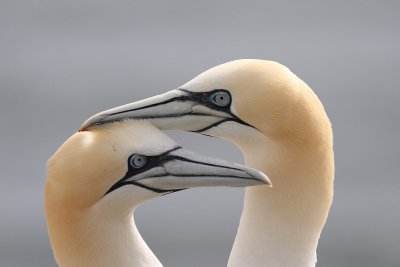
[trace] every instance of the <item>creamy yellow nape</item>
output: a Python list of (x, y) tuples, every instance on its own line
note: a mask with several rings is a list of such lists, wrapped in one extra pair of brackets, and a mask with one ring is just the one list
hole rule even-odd
[(238, 231), (229, 260), (228, 266), (243, 266), (260, 267), (264, 266), (283, 267), (308, 267), (315, 266), (317, 244), (332, 202), (334, 169), (333, 138), (330, 122), (322, 104), (311, 88), (286, 67), (276, 62), (263, 60), (245, 59), (228, 62), (207, 70), (185, 84), (176, 89), (163, 94), (101, 112), (91, 117), (82, 126), (82, 130), (94, 124), (106, 123), (125, 118), (147, 119), (161, 129), (193, 131), (212, 136), (216, 136), (232, 142), (238, 146), (244, 155), (246, 165), (256, 168), (264, 172), (270, 177), (274, 187), (270, 189), (258, 187), (246, 188), (243, 210)]
[(60, 266), (67, 267), (131, 266), (140, 267), (154, 267), (162, 265), (145, 243), (136, 228), (132, 214), (135, 208), (144, 201), (184, 189), (207, 186), (235, 186), (270, 185), (268, 178), (261, 172), (241, 165), (196, 154), (179, 146), (148, 121), (122, 121), (76, 133), (65, 142), (48, 162), (48, 173), (45, 192), (45, 204), (50, 242), (57, 262)]
[(246, 188), (244, 207), (237, 234), (229, 260), (228, 266), (242, 266), (307, 267), (314, 266), (317, 260), (316, 251), (320, 235), (327, 218), (333, 195), (334, 160), (333, 149), (333, 138), (331, 125), (323, 106), (310, 87), (284, 66), (276, 62), (260, 60), (237, 60), (220, 65), (204, 72), (181, 87), (189, 91), (199, 92), (220, 88), (227, 89), (232, 96), (231, 111), (242, 120), (257, 128), (246, 127), (233, 122), (227, 122), (203, 132), (208, 135), (215, 136), (231, 141), (239, 147), (243, 154), (247, 165), (263, 171), (270, 177), (274, 187), (268, 190), (264, 188)]
[(45, 205), (49, 236), (51, 244), (57, 263), (61, 266), (133, 266), (161, 266), (161, 264), (148, 247), (141, 237), (135, 226), (132, 215), (133, 210), (139, 203), (156, 196), (157, 194), (139, 187), (133, 186), (118, 189), (117, 193), (105, 195), (109, 188), (125, 175), (128, 169), (127, 160), (132, 151), (143, 152), (140, 144), (152, 142), (154, 146), (148, 147), (149, 151), (158, 152), (154, 149), (169, 149), (173, 147), (174, 143), (149, 124), (145, 122), (125, 122), (112, 124), (89, 131), (78, 132), (73, 135), (62, 145), (48, 162), (48, 172), (45, 191)]

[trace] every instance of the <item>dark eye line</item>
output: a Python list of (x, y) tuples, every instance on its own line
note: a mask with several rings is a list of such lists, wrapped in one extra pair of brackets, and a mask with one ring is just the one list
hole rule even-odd
[[(124, 177), (122, 178), (111, 187), (104, 195), (106, 195), (111, 192), (125, 185), (129, 184), (133, 184), (135, 183), (131, 181), (127, 182), (124, 181), (126, 180), (133, 176), (137, 175), (155, 167), (159, 166), (164, 162), (165, 162), (166, 157), (168, 160), (169, 153), (182, 148), (181, 146), (177, 146), (175, 147), (162, 153), (163, 154), (152, 156), (148, 156), (144, 155), (142, 156), (146, 156), (147, 161), (145, 165), (143, 167), (139, 168), (133, 168), (130, 164), (131, 159), (134, 155), (138, 155), (136, 154), (132, 154), (132, 155), (128, 157), (127, 161), (128, 169)], [(174, 191), (176, 190), (162, 190), (162, 192), (169, 192)], [(158, 192), (155, 188), (154, 192)]]
[[(232, 99), (231, 95), (229, 91), (225, 89), (216, 89), (206, 92), (193, 92), (183, 89), (178, 89), (185, 92), (189, 94), (190, 95), (186, 97), (189, 99), (200, 104), (216, 110), (225, 112), (230, 113), (231, 113), (230, 108), (232, 100)], [(230, 103), (225, 106), (220, 106), (210, 101), (210, 97), (214, 94), (215, 94), (220, 92), (225, 93), (230, 97)]]
[[(125, 178), (129, 175), (136, 175), (147, 170), (155, 167), (160, 165), (160, 161), (161, 163), (168, 155), (170, 153), (174, 151), (182, 148), (181, 146), (177, 146), (175, 147), (162, 153), (163, 154), (153, 156), (149, 156), (141, 154), (132, 154), (128, 159), (128, 171), (124, 178)], [(135, 155), (140, 155), (146, 157), (146, 164), (139, 168), (135, 168), (130, 165), (130, 163), (132, 159)]]
[(140, 154), (134, 154), (130, 156), (129, 163), (132, 168), (136, 169), (140, 169), (146, 165), (147, 163), (147, 156)]
[(223, 108), (230, 107), (231, 103), (231, 97), (229, 93), (223, 90), (218, 90), (220, 91), (216, 91), (210, 94), (209, 93), (208, 101), (213, 105), (217, 107)]
[[(204, 135), (206, 134), (200, 133), (214, 127), (224, 122), (229, 121), (234, 121), (238, 123), (258, 130), (257, 128), (237, 117), (231, 110), (232, 100), (232, 96), (228, 90), (224, 89), (215, 89), (208, 92), (193, 92), (189, 90), (181, 88), (177, 89), (189, 94), (185, 96), (185, 99), (196, 102), (209, 108), (229, 114), (233, 118), (227, 118), (216, 123), (201, 129), (193, 131)], [(208, 99), (210, 95), (217, 92), (226, 92), (230, 96), (231, 100), (230, 104), (224, 107), (218, 106), (210, 103)]]

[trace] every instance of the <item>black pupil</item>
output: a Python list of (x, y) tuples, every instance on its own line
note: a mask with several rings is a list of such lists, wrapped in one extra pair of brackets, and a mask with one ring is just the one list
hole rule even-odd
[(215, 92), (210, 95), (208, 99), (208, 101), (218, 107), (228, 107), (231, 101), (229, 93), (222, 91), (218, 91), (220, 92)]
[(141, 155), (134, 155), (131, 160), (131, 163), (132, 167), (136, 168), (140, 168), (144, 166), (146, 164), (146, 160), (147, 161), (145, 156)]
[(142, 159), (142, 157), (139, 157), (135, 160), (137, 161), (137, 165), (141, 165)]
[(225, 98), (224, 95), (220, 94), (218, 95), (216, 95), (214, 99), (215, 99), (216, 102), (218, 102), (218, 100), (222, 102), (222, 100), (223, 102)]

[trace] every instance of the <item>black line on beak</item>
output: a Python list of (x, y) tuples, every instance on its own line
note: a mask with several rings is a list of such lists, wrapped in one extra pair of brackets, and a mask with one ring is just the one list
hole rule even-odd
[[(128, 169), (124, 177), (114, 184), (104, 195), (106, 195), (111, 192), (123, 186), (128, 185), (135, 185), (157, 193), (164, 193), (173, 192), (185, 189), (185, 188), (170, 189), (166, 190), (141, 184), (139, 179), (139, 181), (133, 180), (127, 180), (137, 175), (153, 168), (162, 166), (165, 163), (173, 160), (177, 160), (212, 167), (217, 167), (221, 168), (234, 170), (242, 172), (247, 174), (247, 172), (241, 169), (228, 166), (221, 165), (198, 161), (193, 160), (180, 156), (174, 155), (170, 155), (170, 153), (177, 150), (183, 147), (177, 146), (157, 156), (147, 156), (148, 163), (143, 168), (139, 169), (132, 168), (129, 164), (130, 158), (129, 156), (128, 161)], [(192, 176), (205, 177), (212, 176), (216, 176), (216, 175), (200, 174), (193, 173), (183, 174), (178, 174), (165, 173), (161, 174), (152, 176), (152, 178), (157, 177), (173, 176), (178, 177)], [(245, 178), (241, 176), (227, 175), (217, 175), (218, 177), (228, 177), (242, 179)]]
[[(187, 93), (188, 93), (188, 99), (189, 99), (199, 104), (210, 108), (215, 110), (229, 114), (232, 118), (220, 117), (222, 118), (221, 120), (203, 128), (198, 130), (192, 131), (193, 132), (200, 133), (204, 131), (208, 130), (221, 124), (228, 121), (233, 121), (243, 125), (256, 129), (258, 129), (253, 126), (249, 124), (242, 120), (234, 114), (232, 113), (231, 108), (231, 102), (228, 106), (224, 107), (221, 107), (214, 105), (208, 101), (210, 95), (219, 90), (221, 89), (215, 89), (211, 91), (207, 92), (193, 92), (180, 88), (177, 89)], [(229, 90), (222, 89), (225, 91), (230, 95)], [(206, 115), (204, 114), (199, 114), (202, 115)], [(191, 114), (189, 115), (193, 115), (195, 114)], [(232, 95), (231, 98), (232, 100)]]
[(141, 107), (127, 110), (122, 111), (109, 114), (107, 115), (109, 116), (116, 115), (133, 111), (136, 111), (148, 108), (157, 106), (166, 104), (171, 102), (178, 101), (184, 101), (188, 99), (186, 95), (185, 97), (184, 95), (182, 96), (176, 97), (157, 103), (156, 103)]
[(129, 185), (127, 184), (135, 185), (142, 188), (146, 189), (150, 191), (152, 191), (156, 193), (160, 193), (164, 195), (167, 194), (183, 190), (187, 189), (188, 188), (176, 189), (172, 189), (164, 190), (152, 187), (147, 186), (137, 182), (133, 181), (122, 183), (124, 184), (120, 186)]
[(217, 167), (234, 170), (245, 172), (246, 171), (240, 170), (242, 169), (226, 166), (220, 165), (208, 163), (197, 161), (186, 158), (179, 156), (171, 155), (167, 155), (167, 156), (163, 161), (163, 163), (173, 160), (177, 160), (182, 161), (199, 164), (199, 165), (203, 165), (213, 167)]
[[(177, 89), (184, 92), (188, 95), (183, 95), (176, 97), (163, 101), (145, 106), (117, 112), (107, 114), (100, 120), (92, 125), (100, 125), (108, 122), (103, 122), (103, 120), (110, 116), (117, 115), (134, 111), (137, 111), (166, 104), (176, 101), (181, 102), (187, 101), (191, 101), (200, 105), (205, 106), (211, 109), (229, 114), (232, 118), (221, 117), (222, 120), (199, 130), (193, 131), (199, 133), (207, 130), (219, 125), (220, 124), (229, 120), (234, 121), (243, 125), (255, 128), (255, 127), (245, 122), (231, 112), (230, 108), (231, 104), (225, 107), (220, 107), (213, 104), (209, 102), (209, 96), (219, 89), (217, 89), (207, 92), (193, 92), (180, 88)], [(136, 119), (146, 119), (169, 118), (173, 118), (187, 116), (213, 116), (213, 115), (191, 112), (188, 113), (177, 114), (173, 114), (158, 116), (146, 116), (136, 117)], [(113, 120), (113, 121), (117, 121), (125, 119), (125, 118)], [(226, 90), (228, 93), (230, 91)]]
[[(172, 190), (162, 190), (155, 188), (148, 187), (137, 183), (138, 182), (132, 181), (125, 181), (128, 179), (134, 176), (153, 168), (159, 166), (163, 159), (170, 153), (174, 151), (183, 148), (179, 146), (177, 146), (159, 155), (155, 156), (151, 156), (147, 157), (148, 161), (148, 164), (144, 167), (140, 169), (135, 169), (131, 167), (129, 163), (131, 155), (127, 160), (128, 168), (128, 169), (124, 177), (122, 178), (113, 185), (111, 187), (104, 195), (106, 195), (111, 192), (121, 187), (129, 184), (133, 184), (152, 191), (158, 193), (163, 193), (171, 191)], [(161, 176), (166, 176), (164, 175), (158, 175)]]
[[(238, 119), (232, 118), (226, 118), (214, 123), (207, 126), (203, 128), (196, 130), (192, 131), (192, 132), (201, 133), (217, 126), (225, 122), (232, 121), (236, 122), (243, 125), (256, 129), (255, 127), (237, 118)], [(230, 115), (234, 116), (236, 115), (232, 114)]]

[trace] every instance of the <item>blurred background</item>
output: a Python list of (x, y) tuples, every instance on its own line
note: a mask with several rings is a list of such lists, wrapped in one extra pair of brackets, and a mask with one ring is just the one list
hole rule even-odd
[[(324, 104), (334, 126), (336, 163), (335, 200), (318, 249), (318, 267), (369, 267), (400, 266), (400, 196), (399, 192), (400, 80), (400, 1), (174, 1), (82, 0), (78, 1), (56, 0), (0, 0), (0, 7), (0, 237), (0, 267), (32, 266), (55, 266), (48, 240), (43, 208), (43, 191), (46, 173), (46, 161), (65, 140), (76, 131), (87, 117), (102, 110), (164, 92), (176, 88), (204, 70), (227, 61), (242, 58), (272, 59), (286, 65), (313, 88)], [(136, 220), (143, 237), (165, 266), (225, 266), (237, 228), (242, 207), (243, 189), (211, 188), (184, 191), (145, 203), (136, 212)], [(192, 150), (233, 161), (243, 162), (241, 154), (233, 145), (219, 140), (186, 133), (168, 133), (178, 142)]]

